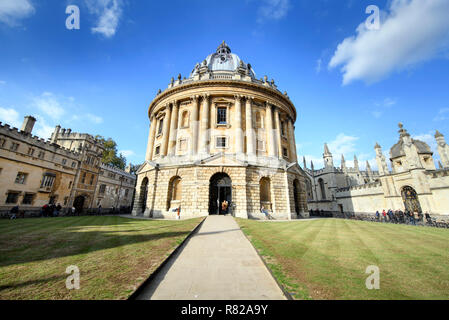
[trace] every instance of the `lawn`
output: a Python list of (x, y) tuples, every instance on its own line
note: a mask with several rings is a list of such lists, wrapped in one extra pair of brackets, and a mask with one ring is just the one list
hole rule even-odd
[[(401, 225), (395, 225), (358, 221), (334, 219), (324, 219), (304, 221), (280, 222), (263, 222), (251, 220), (237, 219), (242, 229), (265, 260), (278, 281), (297, 299), (449, 299), (449, 230)], [(365, 274), (366, 268), (371, 265), (379, 266), (380, 272), (380, 290), (367, 290), (365, 283), (369, 274)]]
[[(83, 217), (0, 220), (0, 299), (126, 299), (143, 280), (147, 278), (200, 222), (201, 218), (189, 220), (173, 221), (161, 221), (139, 220), (111, 216), (109, 217)], [(76, 265), (80, 271), (80, 290), (68, 290), (65, 285), (66, 279), (69, 275), (65, 273), (67, 266)]]

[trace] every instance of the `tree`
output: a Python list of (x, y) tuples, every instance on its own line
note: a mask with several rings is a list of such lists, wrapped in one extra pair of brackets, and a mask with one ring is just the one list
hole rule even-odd
[(137, 174), (137, 172), (139, 169), (143, 164), (137, 165), (132, 165), (131, 163), (131, 168), (130, 173), (135, 174)]
[(102, 143), (105, 149), (103, 153), (102, 162), (105, 164), (124, 170), (126, 166), (126, 159), (121, 153), (117, 156), (117, 144), (112, 138), (108, 138), (107, 140), (103, 137), (99, 135), (98, 135), (94, 138), (98, 141)]

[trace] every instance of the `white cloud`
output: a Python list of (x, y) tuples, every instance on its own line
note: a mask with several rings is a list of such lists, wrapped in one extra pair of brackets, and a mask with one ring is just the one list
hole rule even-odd
[(40, 138), (49, 139), (54, 131), (55, 128), (47, 123), (45, 119), (41, 116), (40, 115), (36, 116), (37, 119), (36, 124), (36, 128), (33, 133), (34, 134)]
[(416, 135), (412, 136), (413, 139), (422, 141), (428, 144), (433, 152), (436, 153), (437, 151), (437, 145), (436, 140), (434, 137), (434, 133), (430, 132), (429, 133)]
[(5, 85), (6, 83), (6, 81), (0, 80), (0, 85)]
[(383, 115), (383, 112), (381, 111), (373, 111), (371, 112), (374, 117), (378, 119)]
[(328, 145), (329, 148), (331, 152), (335, 156), (341, 157), (342, 154), (345, 155), (353, 153), (356, 151), (355, 144), (355, 143), (359, 138), (357, 137), (345, 135), (344, 133), (340, 133), (336, 138), (335, 140), (331, 141)]
[(42, 95), (33, 99), (33, 105), (43, 112), (47, 115), (56, 120), (61, 118), (65, 113), (65, 111), (58, 99), (53, 93), (48, 92), (44, 92)]
[[(392, 107), (393, 106), (397, 103), (397, 100), (395, 99), (390, 98), (386, 98), (381, 102), (377, 102), (373, 104), (378, 108), (383, 108), (383, 109)], [(371, 112), (372, 114), (375, 118), (379, 118), (383, 115), (384, 111), (378, 109)]]
[(434, 119), (434, 121), (441, 121), (448, 120), (449, 118), (449, 108), (443, 108), (441, 109), (440, 109), (438, 114)]
[(92, 114), (88, 113), (86, 116), (88, 120), (96, 124), (100, 124), (103, 123), (103, 118), (100, 117)]
[(122, 154), (125, 158), (126, 157), (134, 156), (135, 154), (135, 152), (131, 150), (123, 150), (118, 152), (120, 153), (118, 154)]
[(6, 123), (13, 127), (19, 128), (21, 127), (21, 123), (19, 113), (15, 109), (11, 108), (8, 109), (0, 107), (0, 120), (2, 123)]
[(27, 17), (33, 14), (35, 10), (30, 0), (0, 0), (0, 21), (10, 26), (14, 26), (17, 25), (19, 20)]
[(291, 7), (290, 0), (262, 0), (263, 4), (259, 7), (258, 12), (258, 23), (262, 23), (268, 20), (279, 20), (285, 17)]
[(449, 45), (449, 1), (445, 0), (392, 0), (390, 5), (389, 12), (384, 14), (380, 30), (371, 31), (367, 30), (364, 21), (357, 29), (357, 35), (346, 39), (338, 45), (337, 49), (329, 64), (330, 69), (342, 65), (343, 84), (346, 85), (355, 80), (362, 80), (368, 83), (379, 81), (394, 71), (400, 71), (436, 57), (440, 55), (444, 57)]
[(122, 0), (84, 0), (89, 10), (89, 12), (97, 16), (97, 22), (95, 27), (91, 29), (92, 33), (98, 33), (102, 35), (107, 38), (110, 38), (114, 36), (117, 30), (120, 19), (122, 15), (123, 9), (122, 11), (123, 4)]

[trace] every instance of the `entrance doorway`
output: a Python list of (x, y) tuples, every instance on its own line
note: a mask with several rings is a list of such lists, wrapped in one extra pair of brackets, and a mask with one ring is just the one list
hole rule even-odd
[(74, 206), (77, 214), (78, 214), (82, 213), (84, 206), (85, 201), (85, 197), (83, 196), (77, 196), (74, 201), (73, 206), (73, 208)]
[[(211, 177), (210, 181), (209, 196), (209, 214), (212, 215), (228, 214), (232, 213), (232, 182), (230, 178), (227, 174), (223, 173), (217, 173)], [(227, 207), (223, 207), (223, 202), (227, 200)]]
[(410, 212), (415, 212), (422, 213), (422, 211), (418, 197), (417, 193), (416, 192), (412, 187), (407, 186), (402, 189), (402, 196), (405, 208), (407, 210)]
[(295, 202), (295, 212), (297, 216), (300, 216), (300, 201), (299, 197), (300, 191), (300, 184), (298, 180), (296, 178), (293, 182), (294, 204)]

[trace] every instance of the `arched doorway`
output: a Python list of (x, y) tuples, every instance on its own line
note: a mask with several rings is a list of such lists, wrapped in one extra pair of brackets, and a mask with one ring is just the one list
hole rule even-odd
[[(232, 181), (230, 177), (225, 173), (217, 173), (211, 177), (210, 181), (209, 196), (209, 214), (213, 215), (226, 214), (233, 213), (231, 212), (232, 196)], [(225, 199), (228, 203), (228, 207), (226, 210), (222, 210), (222, 204)]]
[(299, 199), (300, 191), (300, 185), (299, 180), (295, 179), (293, 182), (294, 204), (295, 202), (295, 213), (299, 216), (301, 211), (300, 208), (300, 197)]
[(402, 198), (404, 203), (405, 209), (411, 212), (415, 212), (422, 213), (422, 211), (418, 197), (417, 193), (416, 192), (413, 188), (409, 186), (405, 186), (402, 190)]
[(74, 201), (73, 206), (74, 208), (75, 206), (75, 212), (78, 214), (82, 213), (84, 206), (85, 201), (85, 197), (83, 196), (77, 196)]
[(144, 213), (146, 208), (147, 199), (148, 191), (148, 185), (149, 181), (147, 177), (145, 177), (142, 181), (140, 189), (139, 201), (140, 203), (141, 213)]
[(182, 196), (182, 179), (178, 176), (171, 178), (169, 185), (168, 196), (167, 206), (167, 210), (169, 210), (172, 208), (179, 208), (181, 204)]

